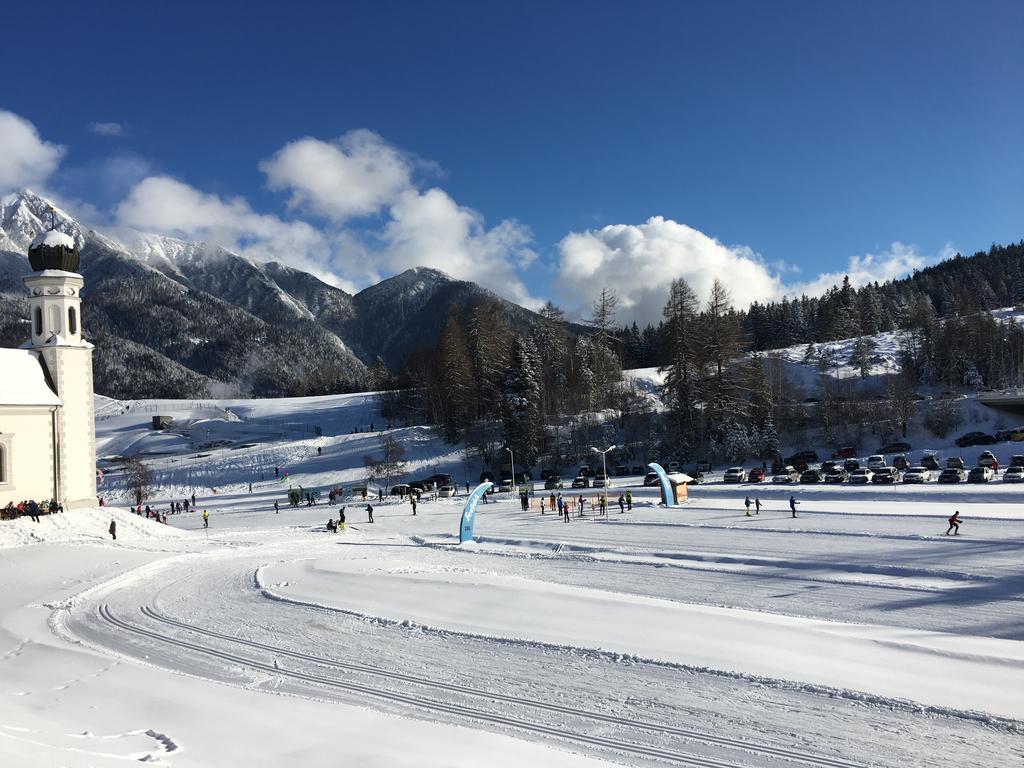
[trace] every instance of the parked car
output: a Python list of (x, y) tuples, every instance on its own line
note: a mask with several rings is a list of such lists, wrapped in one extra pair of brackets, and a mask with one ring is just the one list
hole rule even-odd
[(456, 490), (454, 486), (450, 485), (446, 485), (441, 487), (438, 491), (438, 498), (450, 498), (456, 496)]
[(957, 456), (947, 458), (946, 463), (946, 467), (949, 468), (961, 469), (961, 470), (965, 469), (965, 464), (962, 457)]
[(845, 447), (842, 447), (833, 452), (832, 457), (834, 459), (851, 459), (856, 457), (857, 453), (856, 448), (852, 446)]
[(990, 482), (994, 476), (994, 470), (990, 467), (980, 465), (971, 469), (968, 475), (968, 482), (975, 483), (981, 483)]
[(834, 484), (842, 483), (847, 481), (849, 477), (849, 474), (846, 469), (840, 466), (835, 466), (825, 475), (824, 482)]
[(931, 470), (923, 466), (910, 467), (903, 476), (903, 483), (912, 483), (916, 484), (930, 482), (932, 475)]
[(593, 475), (594, 473), (591, 467), (587, 465), (580, 465), (578, 472), (578, 476), (589, 477)]
[(992, 452), (988, 450), (985, 450), (979, 455), (978, 464), (980, 466), (988, 467), (994, 469), (998, 467), (998, 461)]
[(701, 459), (696, 462), (695, 471), (700, 474), (709, 473), (712, 471), (712, 466), (710, 461), (706, 459)]
[(1019, 427), (1010, 435), (1010, 440), (1014, 442), (1019, 442), (1024, 441), (1024, 427)]
[(820, 470), (814, 469), (808, 469), (800, 474), (799, 483), (820, 483), (823, 479), (823, 475)]
[[(657, 473), (653, 472), (648, 472), (645, 476), (643, 482), (643, 486), (654, 486), (659, 484), (659, 477)], [(574, 480), (573, 487), (577, 487)], [(585, 486), (579, 486), (582, 487), (587, 487)]]
[(939, 474), (938, 483), (960, 483), (965, 481), (967, 475), (964, 469), (955, 467), (948, 467)]
[(784, 466), (782, 471), (772, 476), (772, 483), (794, 483), (799, 481), (800, 473), (792, 466)]
[(1013, 428), (996, 431), (993, 435), (998, 442), (1006, 442), (1012, 440), (1013, 435), (1021, 431), (1021, 428)]
[(702, 484), (704, 481), (704, 474), (701, 472), (695, 472), (690, 475), (689, 474), (690, 480), (685, 484), (690, 485)]
[(765, 478), (765, 472), (762, 468), (758, 467), (750, 470), (747, 479), (747, 481), (752, 483), (763, 482)]
[(425, 493), (427, 489), (423, 481), (413, 481), (407, 484), (409, 491), (413, 491), (421, 493)]
[(590, 487), (590, 483), (588, 478), (581, 474), (576, 477), (572, 482), (572, 489), (586, 488)]
[(667, 471), (670, 473), (676, 473), (680, 471), (680, 462), (676, 461), (669, 461)]
[(1024, 482), (1024, 465), (1017, 465), (1015, 466), (1011, 466), (1006, 469), (1003, 474), (1003, 482)]
[(499, 486), (498, 491), (504, 493), (511, 492), (513, 488), (513, 484), (511, 479), (506, 480), (502, 480)]
[(900, 479), (900, 475), (898, 471), (895, 467), (882, 467), (876, 471), (872, 478), (872, 484), (889, 484), (898, 482)]
[(544, 487), (545, 490), (563, 489), (563, 482), (560, 476), (552, 475), (545, 480)]
[(405, 484), (399, 484), (391, 487), (390, 494), (392, 496), (405, 496), (409, 494), (409, 485)]
[(614, 471), (616, 476), (625, 476), (629, 474), (629, 467), (624, 465), (617, 465)]
[(818, 463), (818, 457), (816, 452), (812, 450), (803, 450), (796, 453), (792, 456), (784, 459), (784, 463), (787, 465), (795, 465), (799, 462), (812, 463)]
[(970, 432), (958, 438), (954, 443), (959, 447), (967, 447), (979, 445), (992, 445), (997, 442), (996, 438), (992, 435), (981, 432)]
[(892, 466), (904, 473), (909, 467), (910, 465), (908, 458), (903, 454), (899, 454), (893, 457)]
[(911, 445), (907, 442), (894, 442), (881, 447), (878, 452), (883, 454), (898, 453), (903, 453), (911, 450)]
[(1012, 455), (1010, 462), (1009, 467), (1024, 467), (1024, 455)]
[(454, 479), (451, 474), (444, 473), (433, 474), (429, 479), (433, 481), (437, 487), (450, 485), (454, 487), (455, 483)]
[(860, 467), (860, 462), (856, 459), (852, 458), (844, 461), (843, 468), (849, 473), (856, 472)]
[(876, 470), (886, 467), (885, 457), (879, 453), (868, 457), (866, 465), (869, 469)]
[(725, 471), (723, 478), (723, 482), (728, 483), (741, 483), (746, 481), (747, 477), (745, 470), (741, 467), (732, 467)]
[(821, 463), (820, 468), (823, 474), (826, 474), (837, 465), (837, 462), (832, 460), (828, 460)]
[(852, 484), (867, 484), (873, 481), (874, 472), (869, 468), (862, 468), (856, 470), (850, 474), (849, 481)]
[(933, 454), (925, 454), (921, 460), (921, 466), (922, 466), (934, 472), (938, 472), (941, 468), (937, 457)]
[(593, 483), (593, 487), (608, 487), (608, 480), (607, 476), (603, 473), (599, 473), (594, 476)]

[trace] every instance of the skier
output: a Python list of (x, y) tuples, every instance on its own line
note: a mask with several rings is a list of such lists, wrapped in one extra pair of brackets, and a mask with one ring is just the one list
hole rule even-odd
[(116, 540), (116, 520), (112, 519), (109, 526), (108, 531), (113, 539), (111, 540)]
[(944, 535), (950, 535), (950, 531), (954, 531), (953, 535), (959, 535), (959, 511), (955, 511), (953, 515), (948, 519), (949, 527)]
[(191, 495), (191, 506), (194, 507), (195, 505), (195, 495), (194, 491)]
[(339, 528), (343, 533), (345, 529), (346, 518), (345, 513), (345, 506), (342, 506), (339, 512)]
[(755, 505), (755, 514), (759, 514), (760, 509), (762, 505), (759, 499), (759, 497), (755, 497), (754, 503)]
[(795, 518), (797, 517), (796, 510), (796, 506), (800, 503), (795, 500), (795, 496), (791, 495), (789, 501), (789, 505), (792, 513), (792, 517)]
[(585, 502), (581, 493), (578, 497), (578, 505), (579, 511), (578, 513), (579, 517), (584, 517), (584, 512)]
[(203, 523), (203, 528), (209, 528), (209, 515), (207, 510), (204, 510), (202, 515)]
[(748, 495), (744, 502), (746, 510), (746, 516), (751, 516), (750, 508), (752, 503)]
[(274, 502), (274, 506), (275, 514), (279, 514), (279, 503), (276, 499)]
[(631, 512), (632, 506), (632, 496), (631, 491), (627, 490), (625, 496), (627, 510)]
[(599, 502), (600, 512), (602, 516), (607, 516), (607, 497), (604, 493), (600, 497)]
[(250, 495), (252, 492), (252, 484), (250, 481), (248, 484), (248, 491)]
[(373, 508), (372, 504), (367, 504), (366, 508), (368, 515), (368, 523), (374, 523), (373, 514)]
[(417, 500), (415, 494), (410, 494), (410, 498), (413, 516), (416, 516), (417, 512)]
[(618, 500), (618, 504), (620, 507), (620, 514), (623, 514), (625, 510), (625, 499), (624, 495), (620, 493)]
[(546, 514), (545, 513), (545, 501), (544, 497), (540, 497), (540, 510), (542, 515)]

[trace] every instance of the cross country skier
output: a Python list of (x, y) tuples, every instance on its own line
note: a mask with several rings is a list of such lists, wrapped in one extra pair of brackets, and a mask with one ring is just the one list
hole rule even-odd
[(744, 502), (746, 510), (746, 516), (752, 516), (750, 510), (752, 504), (751, 499), (747, 495)]
[(950, 535), (950, 531), (954, 531), (953, 535), (959, 535), (959, 511), (955, 511), (953, 515), (948, 519), (949, 527), (944, 535)]
[(759, 497), (755, 497), (754, 503), (755, 505), (755, 514), (759, 514), (760, 509), (762, 505), (759, 499)]
[(789, 501), (789, 505), (791, 509), (793, 519), (797, 517), (796, 510), (796, 506), (800, 503), (795, 500), (795, 496), (791, 495)]
[(202, 515), (203, 523), (203, 528), (208, 528), (209, 515), (207, 510), (204, 510)]
[(374, 523), (373, 514), (373, 506), (368, 503), (366, 508), (368, 515), (368, 523)]

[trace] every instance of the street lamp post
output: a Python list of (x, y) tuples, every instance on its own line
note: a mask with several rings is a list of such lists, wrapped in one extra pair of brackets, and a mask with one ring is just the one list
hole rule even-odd
[(506, 447), (506, 451), (510, 452), (510, 459), (512, 475), (512, 481), (513, 485), (512, 487), (514, 496), (516, 494), (518, 486), (517, 480), (515, 472), (514, 459), (514, 455), (513, 451), (510, 447)]
[(606, 457), (608, 453), (616, 448), (617, 446), (613, 444), (602, 451), (595, 447), (591, 447), (591, 450), (602, 455), (602, 460), (603, 472), (605, 479), (605, 488), (610, 487), (610, 480), (607, 471)]

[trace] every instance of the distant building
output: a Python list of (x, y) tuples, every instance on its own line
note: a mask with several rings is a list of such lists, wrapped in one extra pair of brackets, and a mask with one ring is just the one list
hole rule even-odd
[(84, 281), (78, 271), (79, 253), (72, 237), (52, 229), (38, 234), (29, 247), (30, 274), (23, 278), (29, 297), (30, 339), (17, 349), (0, 349), (0, 506), (25, 500), (57, 499), (66, 510), (97, 505), (92, 356), (93, 346), (81, 337), (81, 291)]

